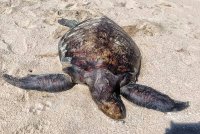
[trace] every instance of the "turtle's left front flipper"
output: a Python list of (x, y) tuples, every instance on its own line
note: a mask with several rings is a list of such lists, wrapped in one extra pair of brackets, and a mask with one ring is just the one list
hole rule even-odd
[(6, 74), (4, 74), (3, 77), (4, 80), (12, 85), (13, 85), (20, 88), (30, 90), (36, 90), (40, 91), (55, 92), (64, 91), (69, 89), (72, 88), (75, 84), (71, 82), (71, 81), (70, 77), (63, 74), (53, 74), (35, 75), (29, 75), (25, 77), (20, 78), (14, 77), (10, 75)]
[(120, 88), (120, 92), (122, 96), (126, 98), (128, 100), (136, 104), (147, 108), (152, 109), (163, 112), (179, 111), (183, 110), (189, 106), (188, 102), (182, 102), (176, 101), (172, 99), (168, 96), (157, 91), (150, 87), (145, 86), (133, 83), (130, 83)]

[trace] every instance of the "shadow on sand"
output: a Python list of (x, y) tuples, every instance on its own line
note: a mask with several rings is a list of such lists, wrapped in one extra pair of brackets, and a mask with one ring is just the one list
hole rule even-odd
[(167, 127), (166, 132), (165, 134), (200, 134), (200, 122), (198, 123), (177, 123), (171, 122), (170, 128), (168, 128)]

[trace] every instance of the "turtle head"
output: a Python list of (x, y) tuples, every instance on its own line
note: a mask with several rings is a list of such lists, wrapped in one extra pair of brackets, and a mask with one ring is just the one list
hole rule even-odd
[(89, 86), (93, 100), (95, 101), (98, 106), (100, 110), (108, 116), (114, 119), (121, 119), (125, 118), (126, 114), (125, 113), (125, 107), (120, 97), (119, 92), (119, 87), (118, 85), (119, 77), (115, 75), (111, 72), (109, 70), (103, 69), (99, 69), (95, 70), (85, 73), (84, 78), (87, 85)]
[(108, 98), (110, 99), (104, 100), (95, 100), (95, 101), (97, 104), (99, 108), (102, 112), (108, 116), (113, 119), (119, 120), (120, 119), (124, 119), (126, 116), (126, 112), (125, 107), (120, 97), (121, 96), (119, 96), (114, 93)]

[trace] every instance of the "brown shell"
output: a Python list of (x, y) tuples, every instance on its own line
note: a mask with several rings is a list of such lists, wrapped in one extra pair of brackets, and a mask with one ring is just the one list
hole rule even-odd
[(59, 43), (59, 54), (61, 62), (64, 63), (76, 65), (84, 70), (89, 71), (98, 68), (105, 68), (109, 70), (115, 74), (119, 74), (127, 72), (135, 72), (139, 69), (141, 57), (140, 52), (137, 46), (131, 38), (121, 27), (107, 17), (103, 16), (103, 17), (96, 18), (83, 21), (64, 35), (61, 39)]

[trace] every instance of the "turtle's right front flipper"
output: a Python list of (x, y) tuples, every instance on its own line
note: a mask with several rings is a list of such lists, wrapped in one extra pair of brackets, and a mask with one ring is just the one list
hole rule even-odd
[(50, 92), (56, 92), (68, 90), (68, 89), (72, 88), (75, 84), (71, 81), (70, 77), (63, 74), (54, 74), (36, 75), (29, 75), (25, 77), (20, 78), (14, 77), (10, 75), (6, 74), (4, 74), (3, 77), (4, 80), (12, 85), (13, 85), (20, 88), (31, 90), (45, 91)]

